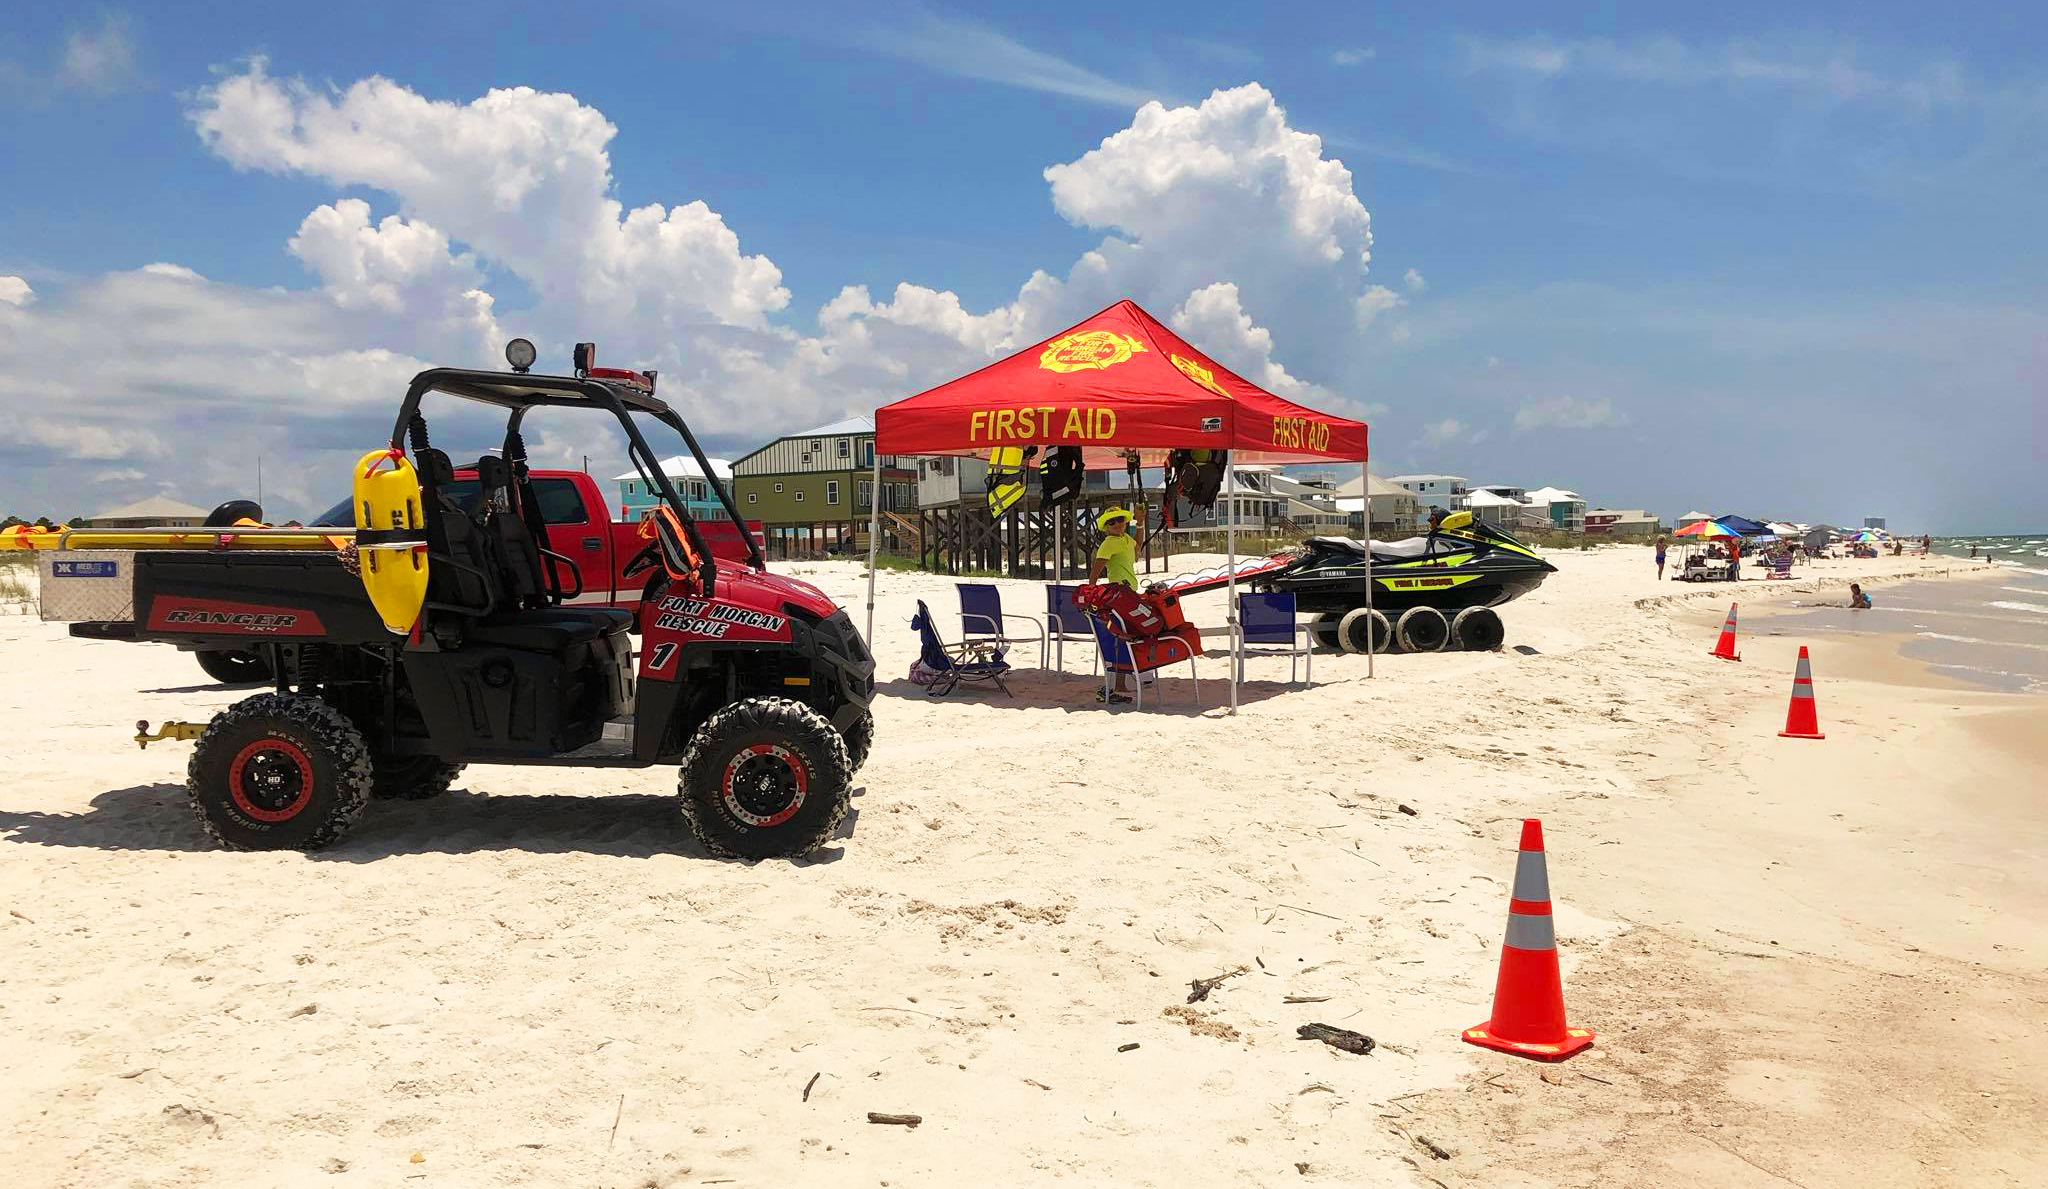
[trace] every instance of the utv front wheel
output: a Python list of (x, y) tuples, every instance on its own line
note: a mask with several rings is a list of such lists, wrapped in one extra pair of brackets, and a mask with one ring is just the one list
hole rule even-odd
[(849, 775), (858, 773), (871, 751), (874, 736), (875, 722), (872, 713), (865, 713), (843, 733), (843, 741), (848, 755)]
[(198, 740), (188, 767), (188, 797), (201, 825), (216, 841), (232, 849), (319, 849), (341, 837), (361, 813), (372, 786), (372, 763), (361, 733), (338, 709), (314, 697), (271, 693), (247, 698), (215, 716)]
[(443, 761), (433, 756), (384, 757), (374, 758), (372, 797), (382, 800), (422, 800), (445, 794), (462, 771), (465, 765)]
[(832, 834), (848, 810), (851, 768), (844, 740), (828, 720), (802, 704), (788, 699), (762, 697), (742, 700), (716, 713), (699, 728), (684, 756), (679, 784), (680, 808), (694, 835), (713, 855), (751, 859), (804, 855), (817, 848)]

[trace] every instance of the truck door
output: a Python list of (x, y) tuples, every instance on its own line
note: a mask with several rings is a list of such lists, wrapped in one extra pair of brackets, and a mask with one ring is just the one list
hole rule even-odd
[[(617, 602), (616, 564), (607, 509), (589, 507), (577, 483), (569, 478), (534, 475), (530, 480), (547, 527), (549, 549), (574, 561), (582, 580), (583, 592), (571, 601), (581, 605), (609, 605)], [(563, 587), (571, 585), (565, 576)]]

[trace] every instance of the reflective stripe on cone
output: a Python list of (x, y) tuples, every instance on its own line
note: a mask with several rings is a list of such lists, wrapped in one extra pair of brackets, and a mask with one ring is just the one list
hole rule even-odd
[(1826, 737), (1819, 731), (1808, 647), (1800, 647), (1785, 729), (1779, 732), (1780, 737), (1820, 740)]

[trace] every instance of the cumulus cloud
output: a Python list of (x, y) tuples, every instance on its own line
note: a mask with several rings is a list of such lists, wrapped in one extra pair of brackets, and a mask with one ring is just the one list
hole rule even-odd
[(1404, 305), (1405, 299), (1386, 286), (1372, 285), (1356, 301), (1356, 315), (1358, 328), (1362, 330), (1370, 328), (1381, 315)]
[(1405, 273), (1403, 279), (1406, 288), (1412, 293), (1422, 293), (1427, 287), (1427, 283), (1423, 275), (1416, 268), (1409, 268)]
[(1589, 398), (1566, 396), (1533, 398), (1523, 402), (1517, 410), (1514, 420), (1517, 429), (1526, 430), (1545, 428), (1596, 428), (1621, 424), (1624, 419), (1607, 397)]
[[(121, 461), (149, 473), (156, 457), (264, 458), (271, 502), (303, 512), (330, 504), (345, 463), (378, 442), (406, 378), (432, 363), (493, 366), (507, 333), (527, 334), (557, 363), (576, 339), (597, 337), (607, 360), (662, 368), (661, 391), (717, 449), (749, 448), (772, 431), (870, 409), (963, 373), (1127, 296), (1138, 299), (1253, 382), (1334, 411), (1359, 411), (1356, 396), (1312, 385), (1302, 375), (1349, 375), (1359, 302), (1403, 299), (1365, 281), (1372, 229), (1349, 174), (1257, 84), (1219, 91), (1197, 105), (1146, 104), (1125, 129), (1045, 174), (1055, 210), (1104, 237), (1064, 268), (1034, 271), (1005, 303), (975, 310), (949, 290), (905, 281), (886, 293), (847, 286), (806, 321), (791, 320), (778, 264), (743, 248), (738, 231), (700, 201), (626, 208), (616, 200), (609, 147), (619, 131), (599, 112), (571, 96), (512, 87), (466, 101), (430, 99), (382, 77), (331, 89), (275, 77), (256, 60), (193, 96), (187, 114), (202, 143), (229, 165), (361, 189), (312, 208), (285, 246), (311, 278), (308, 287), (254, 289), (218, 282), (170, 261), (78, 281), (0, 307), (0, 404), (62, 401), (120, 432), (80, 431), (9, 458), (0, 496), (69, 492), (78, 475), (57, 457)], [(616, 458), (615, 431), (587, 419), (537, 417), (528, 441), (537, 459)], [(194, 504), (243, 493), (248, 478), (227, 467), (180, 478)], [(480, 422), (435, 426), (458, 455), (493, 444)], [(46, 374), (27, 347), (96, 362), (91, 373)], [(517, 277), (531, 307), (504, 311), (490, 290), (498, 276)]]
[(1428, 447), (1439, 447), (1469, 436), (1469, 427), (1456, 418), (1445, 418), (1428, 424), (1423, 427), (1422, 440)]
[(22, 277), (9, 275), (0, 275), (0, 304), (19, 307), (27, 305), (35, 300), (35, 294), (31, 286)]

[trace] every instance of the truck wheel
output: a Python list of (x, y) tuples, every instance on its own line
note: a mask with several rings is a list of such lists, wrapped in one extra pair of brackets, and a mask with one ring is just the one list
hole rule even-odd
[(1451, 624), (1452, 635), (1462, 649), (1473, 651), (1498, 651), (1504, 642), (1504, 627), (1498, 614), (1488, 606), (1472, 606), (1458, 612)]
[(870, 712), (862, 715), (842, 736), (848, 759), (849, 776), (857, 773), (863, 766), (871, 751), (875, 726), (874, 715)]
[(1369, 651), (1383, 653), (1387, 651), (1391, 637), (1388, 620), (1379, 610), (1359, 607), (1345, 613), (1338, 625), (1338, 643), (1344, 652), (1361, 654)]
[(445, 794), (464, 768), (463, 764), (447, 762), (433, 756), (373, 757), (372, 797), (383, 800), (422, 800)]
[(253, 684), (271, 681), (274, 674), (268, 659), (260, 653), (236, 649), (209, 649), (196, 652), (194, 657), (203, 671), (218, 683), (232, 685)]
[(697, 730), (683, 759), (678, 791), (682, 812), (696, 838), (715, 856), (750, 859), (808, 854), (832, 834), (848, 810), (851, 769), (844, 740), (828, 720), (801, 703), (781, 698), (760, 697), (741, 700), (715, 713)]
[(188, 797), (205, 832), (228, 849), (318, 849), (335, 841), (353, 824), (370, 795), (374, 772), (361, 732), (336, 708), (314, 697), (271, 693), (247, 698), (215, 716), (198, 739), (188, 767)]
[(1443, 650), (1450, 638), (1449, 622), (1438, 608), (1427, 606), (1415, 606), (1403, 612), (1396, 624), (1396, 633), (1404, 651), (1412, 653), (1427, 653)]

